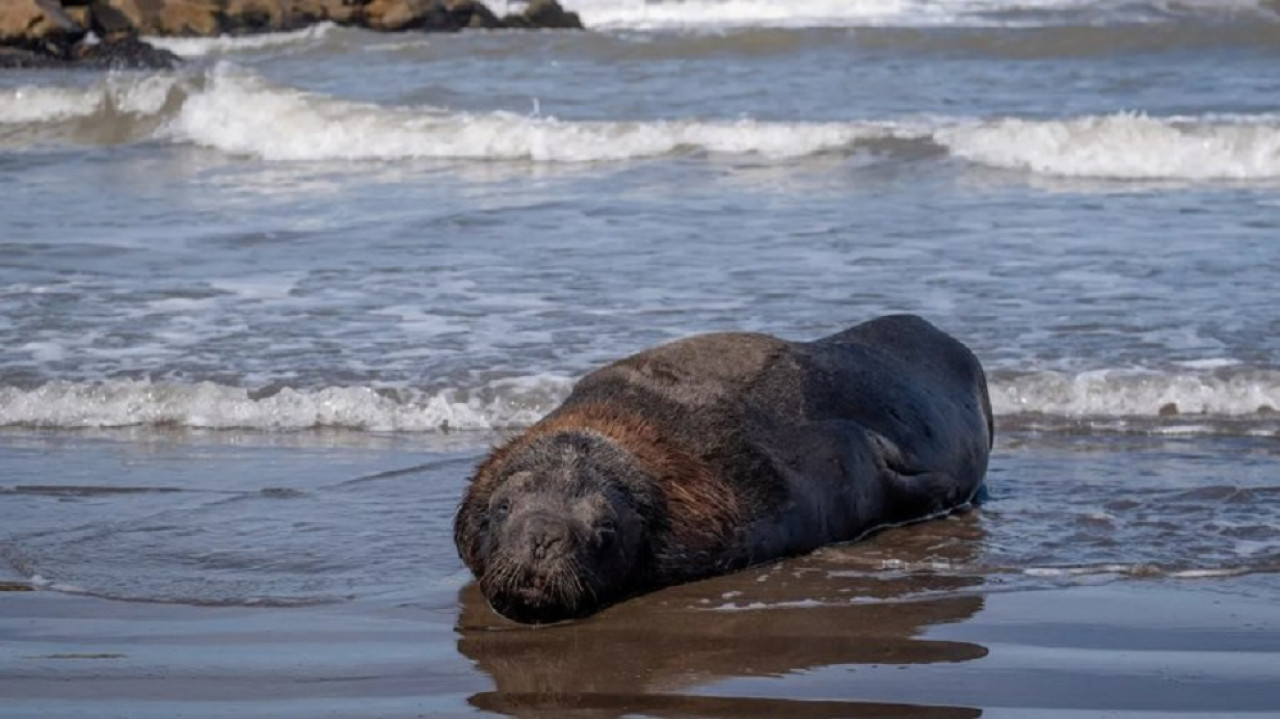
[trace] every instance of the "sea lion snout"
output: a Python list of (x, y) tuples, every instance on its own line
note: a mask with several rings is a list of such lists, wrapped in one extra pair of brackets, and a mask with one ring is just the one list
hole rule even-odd
[(545, 511), (534, 511), (513, 522), (512, 532), (518, 553), (537, 561), (559, 560), (572, 549), (574, 534), (568, 522), (561, 518)]

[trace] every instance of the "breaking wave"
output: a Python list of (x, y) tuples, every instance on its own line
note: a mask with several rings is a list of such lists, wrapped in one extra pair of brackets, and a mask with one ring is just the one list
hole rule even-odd
[(957, 157), (981, 164), (1056, 176), (1117, 179), (1243, 180), (1280, 177), (1280, 120), (1274, 117), (1157, 118), (1131, 113), (1084, 117), (1063, 121), (1039, 121), (1004, 119), (939, 131), (936, 138)]
[(310, 43), (324, 38), (331, 34), (337, 27), (334, 23), (324, 22), (296, 31), (239, 36), (223, 35), (212, 37), (160, 37), (152, 36), (144, 38), (148, 43), (187, 58), (257, 50)]
[(1169, 373), (1138, 370), (1102, 370), (1078, 373), (1046, 371), (1021, 373), (999, 372), (993, 374), (990, 388), (994, 413), (998, 415), (1037, 414), (1070, 417), (1140, 417), (1211, 416), (1222, 417), (1269, 416), (1280, 410), (1280, 369), (1231, 369), (1203, 372)]
[(178, 75), (161, 73), (147, 76), (110, 74), (89, 87), (28, 86), (0, 89), (0, 126), (48, 123), (120, 113), (153, 116), (164, 112), (171, 92), (178, 88), (180, 81)]
[(328, 387), (311, 389), (275, 388), (264, 392), (210, 382), (190, 384), (156, 383), (146, 380), (114, 380), (99, 382), (51, 382), (34, 389), (0, 388), (0, 425), (51, 428), (91, 428), (147, 425), (191, 428), (281, 430), (340, 428), (373, 431), (433, 431), (490, 429), (531, 424), (565, 398), (572, 381), (550, 375), (497, 380), (473, 389), (447, 389), (435, 392), (364, 387)]
[[(459, 386), (433, 390), (358, 386), (250, 389), (209, 382), (191, 384), (129, 380), (90, 382), (51, 382), (35, 388), (0, 387), (0, 426), (59, 428), (170, 426), (189, 428), (280, 430), (324, 428), (409, 432), (492, 429), (529, 426), (569, 394), (574, 380), (552, 374), (493, 380), (473, 387)], [(1233, 368), (1179, 373), (1127, 370), (1104, 370), (1072, 374), (1057, 372), (995, 372), (990, 376), (993, 411), (1005, 426), (1073, 429), (1083, 425), (1092, 430), (1153, 433), (1232, 434), (1273, 434), (1280, 431), (1280, 370)]]
[(1106, 0), (794, 0), (784, 3), (771, 0), (567, 0), (565, 5), (579, 13), (587, 27), (642, 29), (681, 28), (913, 26), (1037, 26), (1073, 23), (1089, 25), (1155, 22), (1209, 16), (1225, 20), (1252, 19), (1275, 19), (1277, 11), (1263, 0), (1149, 0), (1145, 2), (1114, 2)]
[(850, 122), (782, 122), (704, 119), (577, 121), (502, 112), (468, 113), (429, 107), (393, 107), (353, 102), (273, 85), (254, 75), (222, 66), (195, 76), (168, 74), (146, 76), (112, 75), (88, 87), (24, 87), (0, 90), (0, 127), (13, 127), (5, 133), (20, 140), (22, 127), (36, 127), (38, 137), (60, 136), (62, 142), (81, 143), (164, 139), (272, 161), (335, 161), (436, 159), (562, 163), (611, 162), (698, 153), (755, 157), (780, 162), (835, 152), (868, 151), (909, 161), (940, 153), (982, 166), (1044, 175), (1119, 180), (1264, 180), (1280, 178), (1280, 115), (1163, 117), (1124, 113), (1057, 120), (940, 118)]
[(779, 158), (804, 156), (851, 145), (861, 138), (886, 134), (882, 127), (840, 123), (771, 123), (752, 121), (568, 121), (502, 112), (482, 113), (451, 112), (435, 108), (388, 107), (344, 101), (299, 91), (276, 88), (254, 78), (218, 72), (211, 77), (204, 91), (192, 95), (165, 131), (174, 139), (269, 160), (357, 160), (426, 159), (529, 160), (540, 162), (596, 162), (644, 158), (698, 150), (734, 154), (752, 153)]

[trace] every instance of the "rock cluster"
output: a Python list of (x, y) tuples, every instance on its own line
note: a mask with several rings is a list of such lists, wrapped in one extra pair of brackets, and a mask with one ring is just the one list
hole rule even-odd
[(521, 12), (500, 17), (478, 0), (0, 0), (0, 67), (40, 67), (73, 64), (115, 68), (170, 68), (178, 62), (177, 57), (137, 39), (141, 36), (195, 36), (238, 35), (296, 30), (322, 21), (382, 31), (457, 31), (467, 28), (583, 28), (579, 16), (562, 8), (556, 0), (529, 0)]

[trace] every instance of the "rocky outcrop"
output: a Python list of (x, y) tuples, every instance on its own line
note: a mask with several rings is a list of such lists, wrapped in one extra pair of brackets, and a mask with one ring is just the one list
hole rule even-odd
[(238, 35), (293, 30), (323, 21), (359, 25), (363, 8), (369, 0), (92, 0), (90, 5), (92, 17), (103, 26), (101, 31), (95, 26), (95, 32), (112, 31), (127, 28), (136, 34), (162, 36), (209, 36), (225, 34)]
[(13, 47), (0, 47), (0, 69), (35, 69), (62, 66), (62, 60), (34, 52)]
[(57, 57), (65, 55), (71, 47), (86, 35), (86, 27), (76, 22), (57, 0), (4, 0), (0, 5), (0, 45)]
[(182, 61), (171, 52), (157, 48), (132, 36), (109, 41), (80, 43), (63, 54), (54, 54), (0, 46), (0, 69), (53, 69), (79, 67), (100, 69), (170, 69), (177, 67)]
[[(566, 11), (554, 0), (530, 0), (521, 13), (499, 17), (479, 0), (0, 0), (0, 67), (58, 67), (69, 63), (99, 67), (168, 68), (179, 62), (175, 56), (138, 40), (139, 36), (194, 36), (237, 35), (294, 30), (325, 21), (389, 32), (415, 31), (454, 32), (466, 29), (537, 28), (583, 29), (578, 14)], [(91, 31), (99, 42), (85, 41)]]
[(221, 27), (216, 15), (221, 11), (217, 0), (166, 0), (159, 2), (148, 0), (92, 0), (90, 6), (93, 30), (104, 38), (126, 34), (206, 36), (219, 34)]
[(534, 29), (538, 28), (555, 29), (583, 29), (583, 25), (577, 13), (567, 11), (555, 0), (532, 0), (527, 4), (523, 13), (507, 15), (503, 20), (504, 27)]
[(381, 31), (396, 31), (417, 30), (453, 32), (465, 29), (540, 28), (584, 28), (576, 14), (565, 12), (555, 0), (535, 0), (528, 4), (524, 13), (507, 15), (501, 19), (479, 0), (363, 0), (364, 4), (360, 7), (355, 24)]
[(174, 54), (166, 50), (160, 49), (140, 40), (135, 36), (126, 36), (121, 38), (91, 44), (85, 43), (78, 47), (71, 61), (82, 66), (106, 69), (172, 69), (181, 64), (181, 60)]

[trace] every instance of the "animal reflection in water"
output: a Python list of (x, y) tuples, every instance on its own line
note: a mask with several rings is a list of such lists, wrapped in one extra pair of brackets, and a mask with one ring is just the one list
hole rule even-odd
[[(653, 593), (612, 607), (593, 620), (527, 630), (494, 616), (475, 584), (462, 589), (458, 649), (493, 678), (495, 690), (471, 697), (476, 707), (511, 714), (586, 710), (600, 716), (634, 713), (657, 716), (826, 717), (912, 716), (927, 719), (960, 719), (981, 716), (977, 708), (944, 706), (946, 695), (931, 697), (910, 679), (913, 667), (976, 660), (988, 655), (985, 646), (923, 637), (932, 626), (964, 622), (983, 609), (980, 574), (965, 572), (984, 536), (976, 514), (887, 531), (865, 541)], [(714, 687), (729, 680), (766, 680), (835, 666), (898, 665), (909, 673), (894, 675), (912, 686), (887, 702), (860, 701), (857, 696), (887, 696), (875, 677), (862, 672), (839, 672), (838, 681), (821, 689), (823, 696), (850, 699), (821, 701), (730, 695)], [(884, 565), (907, 569), (885, 572)]]

